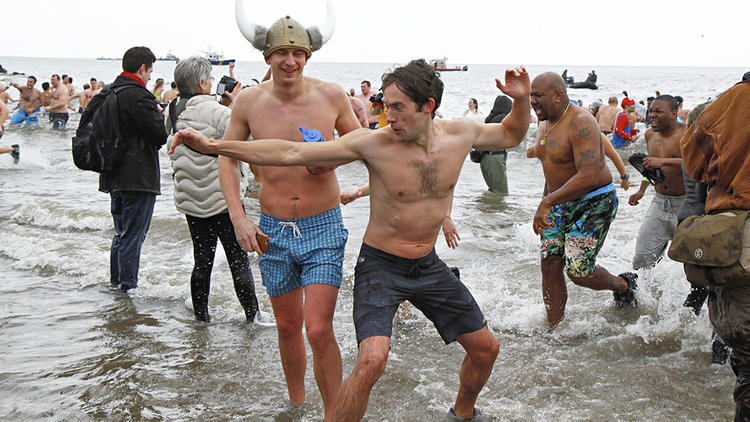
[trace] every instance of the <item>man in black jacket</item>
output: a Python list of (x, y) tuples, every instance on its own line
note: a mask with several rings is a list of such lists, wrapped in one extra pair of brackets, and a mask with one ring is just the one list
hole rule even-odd
[(146, 84), (150, 79), (156, 57), (147, 47), (131, 47), (123, 56), (122, 65), (123, 71), (115, 80), (111, 87), (128, 86), (117, 94), (119, 114), (119, 123), (122, 136), (128, 143), (127, 151), (113, 172), (100, 174), (99, 190), (111, 195), (111, 211), (115, 226), (115, 234), (112, 242), (110, 258), (111, 282), (113, 286), (118, 287), (124, 292), (137, 287), (140, 251), (151, 221), (156, 195), (160, 194), (160, 171), (158, 151), (166, 142), (167, 135), (163, 120), (153, 95), (146, 88)]

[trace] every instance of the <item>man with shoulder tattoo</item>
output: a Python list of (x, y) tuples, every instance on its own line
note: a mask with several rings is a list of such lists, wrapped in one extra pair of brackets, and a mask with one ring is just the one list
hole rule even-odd
[(544, 199), (540, 202), (533, 221), (533, 231), (541, 236), (541, 261), (543, 297), (549, 323), (554, 328), (562, 319), (567, 299), (567, 292), (563, 270), (575, 284), (595, 290), (613, 290), (616, 306), (637, 306), (635, 295), (637, 274), (625, 273), (615, 276), (596, 264), (596, 257), (603, 244), (611, 222), (615, 218), (618, 202), (610, 172), (604, 162), (605, 150), (601, 141), (600, 128), (591, 113), (570, 103), (563, 80), (557, 73), (547, 72), (536, 77), (532, 82), (530, 103), (540, 122), (537, 138), (533, 153), (542, 163), (545, 178)]

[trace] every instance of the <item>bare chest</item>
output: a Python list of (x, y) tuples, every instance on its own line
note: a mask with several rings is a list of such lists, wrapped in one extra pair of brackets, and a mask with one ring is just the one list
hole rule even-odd
[(574, 160), (572, 147), (568, 138), (563, 130), (555, 130), (544, 136), (544, 132), (540, 132), (535, 148), (535, 155), (544, 163), (562, 164), (572, 162)]
[(37, 91), (27, 89), (21, 92), (21, 100), (25, 102), (31, 102), (35, 101), (39, 98), (39, 94), (35, 92)]
[(329, 105), (321, 102), (309, 101), (301, 104), (272, 104), (265, 106), (254, 106), (248, 111), (249, 115), (248, 122), (253, 138), (258, 139), (275, 138), (296, 141), (302, 140), (303, 136), (300, 127), (319, 130), (326, 139), (332, 139), (337, 117), (337, 111)]
[(374, 165), (368, 163), (375, 171), (383, 183), (385, 190), (395, 199), (408, 202), (427, 197), (442, 197), (451, 193), (457, 181), (462, 163), (457, 160), (455, 156), (441, 155), (426, 157), (421, 157), (406, 155), (399, 157), (398, 152), (383, 155)]
[(648, 152), (650, 156), (662, 158), (677, 158), (681, 157), (679, 142), (681, 137), (681, 132), (669, 137), (665, 137), (660, 134), (656, 133), (650, 138), (647, 147)]

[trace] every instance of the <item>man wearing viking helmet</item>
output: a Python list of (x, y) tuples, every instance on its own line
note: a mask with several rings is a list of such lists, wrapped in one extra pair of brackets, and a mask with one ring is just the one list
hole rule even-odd
[[(258, 167), (262, 183), (259, 193), (261, 216), (258, 225), (246, 216), (239, 194), (238, 160), (219, 157), (220, 181), (238, 241), (245, 250), (258, 252), (261, 274), (272, 304), (277, 324), (280, 353), (290, 399), (294, 405), (305, 401), (304, 377), (306, 368), (306, 353), (302, 330), (303, 323), (312, 349), (315, 378), (322, 397), (326, 420), (332, 418), (336, 396), (342, 381), (341, 355), (334, 336), (332, 320), (342, 275), (342, 266), (347, 235), (339, 208), (339, 186), (333, 169), (303, 167)], [(326, 21), (321, 29), (314, 27), (307, 29), (288, 16), (278, 20), (269, 29), (248, 22), (242, 0), (237, 0), (235, 13), (239, 29), (255, 48), (261, 50), (271, 70), (272, 79), (241, 92), (235, 100), (231, 119), (224, 139), (280, 138), (294, 141), (333, 140), (335, 130), (342, 135), (361, 127), (342, 88), (335, 84), (303, 76), (303, 70), (312, 52), (318, 50), (332, 35), (334, 25), (330, 3)], [(263, 254), (255, 236), (270, 236), (270, 248)]]

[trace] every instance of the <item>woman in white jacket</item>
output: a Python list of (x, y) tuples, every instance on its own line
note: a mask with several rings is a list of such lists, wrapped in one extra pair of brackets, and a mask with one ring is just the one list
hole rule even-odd
[[(223, 245), (234, 282), (235, 291), (243, 308), (248, 322), (253, 322), (259, 309), (248, 257), (237, 241), (220, 186), (218, 174), (218, 160), (216, 156), (205, 155), (180, 144), (170, 157), (174, 173), (174, 199), (177, 210), (185, 214), (193, 243), (195, 261), (191, 279), (191, 293), (195, 317), (200, 321), (209, 322), (208, 303), (210, 280), (218, 237)], [(168, 108), (166, 127), (170, 133), (168, 148), (176, 130), (191, 127), (210, 137), (220, 139), (223, 135), (229, 122), (231, 110), (217, 101), (211, 93), (212, 78), (210, 62), (204, 58), (195, 56), (181, 61), (175, 68), (174, 75), (180, 94)]]

